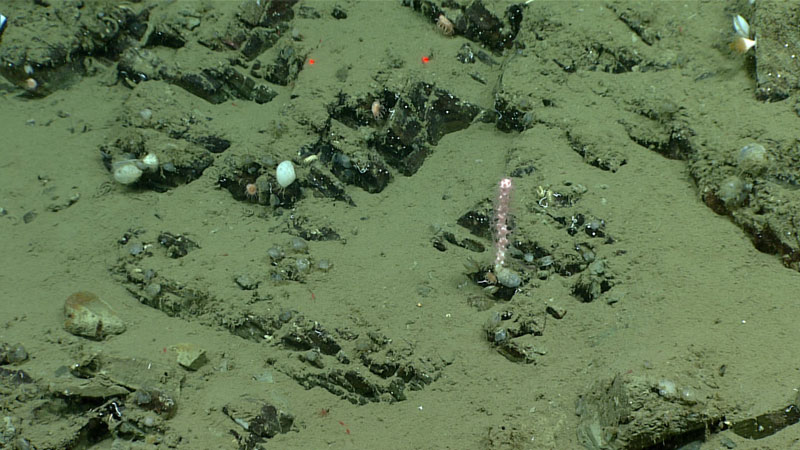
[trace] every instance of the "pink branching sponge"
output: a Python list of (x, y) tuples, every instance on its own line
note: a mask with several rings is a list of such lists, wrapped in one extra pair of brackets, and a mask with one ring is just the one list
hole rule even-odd
[(522, 283), (519, 274), (505, 266), (506, 254), (508, 250), (509, 242), (508, 236), (510, 232), (508, 225), (509, 207), (512, 188), (512, 178), (502, 178), (499, 183), (499, 189), (494, 212), (495, 240), (496, 253), (493, 271), (499, 283), (504, 286), (511, 288), (516, 288)]

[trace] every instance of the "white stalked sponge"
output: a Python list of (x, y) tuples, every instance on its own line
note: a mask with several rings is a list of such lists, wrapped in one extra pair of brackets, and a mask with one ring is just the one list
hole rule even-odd
[(276, 173), (276, 178), (279, 185), (283, 188), (285, 188), (292, 184), (296, 179), (296, 175), (294, 167), (291, 161), (286, 160), (282, 162), (277, 166)]

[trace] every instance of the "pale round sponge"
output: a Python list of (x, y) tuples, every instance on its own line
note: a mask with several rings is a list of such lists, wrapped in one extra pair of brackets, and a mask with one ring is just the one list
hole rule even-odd
[(296, 173), (293, 165), (291, 161), (286, 160), (282, 162), (277, 166), (276, 171), (276, 178), (279, 185), (283, 188), (285, 188), (292, 184), (296, 179)]

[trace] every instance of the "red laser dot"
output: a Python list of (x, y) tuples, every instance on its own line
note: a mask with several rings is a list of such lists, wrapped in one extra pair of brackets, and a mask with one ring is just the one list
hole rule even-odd
[(314, 65), (315, 64), (315, 60), (310, 58), (308, 61), (309, 66), (310, 65)]
[(423, 64), (427, 64), (430, 60), (431, 59), (427, 56), (423, 56), (421, 59), (421, 61)]

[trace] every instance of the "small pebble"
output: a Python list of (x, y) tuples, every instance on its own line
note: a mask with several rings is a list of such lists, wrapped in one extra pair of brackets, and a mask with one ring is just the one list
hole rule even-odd
[(143, 243), (139, 241), (131, 241), (129, 245), (129, 253), (133, 256), (137, 256), (143, 253), (145, 249)]
[(259, 284), (258, 282), (248, 275), (240, 275), (235, 278), (236, 284), (243, 290), (253, 290), (257, 288)]
[(280, 261), (285, 255), (283, 251), (280, 247), (275, 246), (267, 250), (267, 253), (270, 258), (274, 261)]
[(0, 347), (0, 364), (17, 364), (24, 361), (28, 359), (28, 355), (24, 347), (20, 344), (12, 345), (6, 344), (2, 344)]
[(309, 270), (310, 266), (310, 261), (306, 258), (299, 258), (295, 261), (295, 265), (296, 267), (298, 272), (303, 273), (307, 272)]
[(142, 290), (142, 295), (147, 299), (151, 301), (155, 299), (160, 295), (162, 288), (159, 283), (150, 283)]
[(308, 246), (305, 240), (298, 237), (293, 237), (291, 241), (292, 250), (297, 253), (308, 253)]

